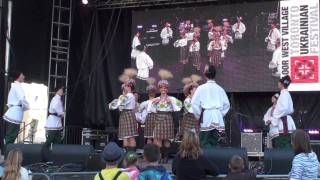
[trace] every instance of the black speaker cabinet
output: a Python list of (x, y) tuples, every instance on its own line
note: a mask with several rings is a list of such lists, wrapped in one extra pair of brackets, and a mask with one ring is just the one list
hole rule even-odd
[(53, 145), (51, 150), (50, 151), (50, 161), (51, 161), (56, 165), (62, 165), (70, 163), (78, 163), (85, 164), (87, 160), (89, 155), (94, 153), (94, 148), (90, 145), (73, 145), (55, 144), (57, 145)]
[(7, 157), (9, 152), (12, 150), (17, 148), (18, 149), (22, 152), (23, 156), (23, 159), (22, 166), (27, 166), (33, 164), (45, 162), (43, 160), (42, 151), (44, 146), (41, 144), (7, 144), (5, 148), (5, 157)]
[(218, 166), (220, 175), (221, 174), (227, 174), (229, 171), (228, 165), (230, 160), (233, 155), (238, 155), (244, 159), (245, 164), (245, 168), (247, 171), (248, 167), (248, 157), (247, 152), (245, 148), (228, 148), (220, 147), (216, 147), (214, 148), (209, 148), (203, 149), (204, 155), (206, 158)]
[(290, 172), (292, 165), (292, 161), (294, 157), (294, 153), (292, 149), (265, 149), (264, 154), (264, 173), (267, 174), (287, 174)]

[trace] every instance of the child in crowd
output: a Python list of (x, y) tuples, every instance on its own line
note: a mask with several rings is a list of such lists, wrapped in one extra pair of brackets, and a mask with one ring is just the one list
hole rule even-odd
[(124, 164), (126, 168), (122, 169), (123, 172), (127, 173), (130, 178), (130, 180), (137, 180), (139, 173), (140, 173), (138, 168), (137, 167), (138, 156), (135, 152), (131, 151), (128, 151), (124, 159)]
[(252, 180), (256, 179), (256, 173), (255, 173), (252, 171), (244, 172), (244, 167), (245, 169), (244, 162), (244, 161), (241, 156), (235, 155), (231, 158), (229, 165), (230, 172), (225, 179), (228, 180)]
[(138, 180), (172, 180), (171, 176), (169, 174), (163, 166), (159, 165), (160, 153), (160, 149), (157, 145), (153, 144), (147, 144), (144, 148), (144, 157), (147, 163), (147, 166), (141, 171), (139, 177), (138, 175)]

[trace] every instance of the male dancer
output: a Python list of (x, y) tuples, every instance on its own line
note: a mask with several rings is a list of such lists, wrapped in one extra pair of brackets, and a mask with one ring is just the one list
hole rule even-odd
[(62, 101), (62, 99), (61, 99), (64, 93), (64, 91), (63, 87), (59, 87), (56, 92), (56, 94), (52, 99), (50, 103), (48, 117), (45, 126), (46, 132), (47, 130), (47, 135), (46, 144), (56, 143), (60, 143), (61, 141), (61, 131), (63, 128), (61, 120), (64, 115), (64, 109)]
[(205, 70), (204, 74), (207, 80), (206, 83), (198, 87), (194, 94), (191, 102), (194, 115), (199, 119), (200, 123), (200, 142), (202, 147), (212, 147), (218, 145), (219, 131), (225, 128), (224, 124), (224, 120), (223, 118), (229, 110), (230, 104), (228, 98), (224, 89), (219, 86), (214, 80), (216, 73), (215, 67), (213, 65), (209, 65)]
[(15, 143), (14, 142), (18, 135), (19, 134), (20, 126), (23, 120), (24, 111), (25, 111), (29, 109), (29, 104), (26, 99), (25, 94), (25, 93), (22, 87), (22, 83), (24, 82), (25, 77), (23, 73), (21, 72), (15, 72), (14, 71), (13, 76), (16, 80), (11, 84), (11, 88), (8, 95), (8, 104), (7, 102), (8, 109), (4, 115), (3, 114), (3, 118), (6, 122), (5, 144)]

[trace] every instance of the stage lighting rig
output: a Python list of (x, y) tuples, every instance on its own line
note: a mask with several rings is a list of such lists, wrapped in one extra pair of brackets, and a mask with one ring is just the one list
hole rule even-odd
[(218, 0), (171, 0), (97, 0), (95, 4), (96, 7), (101, 10), (106, 9), (112, 9), (129, 8), (148, 7), (163, 6), (178, 5), (195, 4), (213, 2), (218, 2)]

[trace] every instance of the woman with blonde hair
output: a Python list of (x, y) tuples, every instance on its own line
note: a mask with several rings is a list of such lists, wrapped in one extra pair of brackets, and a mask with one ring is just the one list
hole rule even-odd
[(218, 170), (217, 166), (206, 159), (203, 155), (202, 148), (201, 150), (199, 138), (195, 130), (193, 128), (192, 130), (188, 130), (184, 132), (183, 138), (180, 147), (179, 151), (173, 161), (172, 166), (172, 172), (177, 176), (177, 180), (188, 180), (205, 179), (206, 175), (218, 176)]
[(5, 167), (4, 174), (2, 178), (4, 180), (28, 180), (29, 178), (29, 173), (25, 168), (21, 166), (23, 159), (22, 152), (18, 149), (14, 149), (9, 152), (9, 153), (6, 160), (5, 161)]

